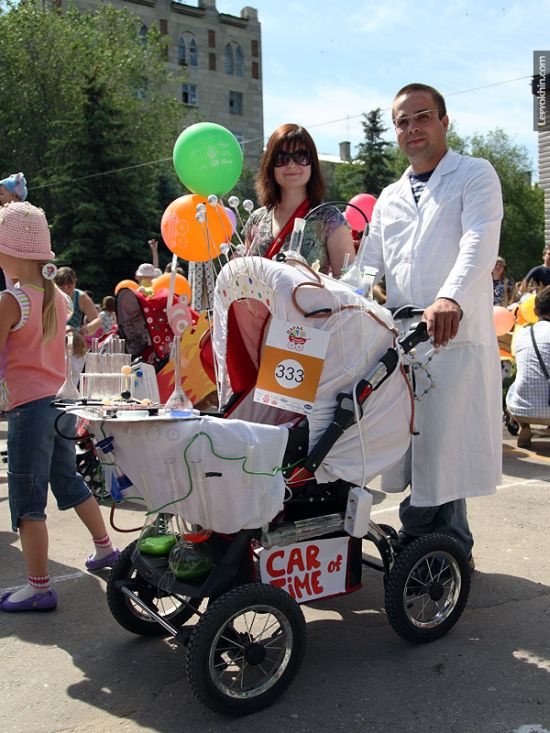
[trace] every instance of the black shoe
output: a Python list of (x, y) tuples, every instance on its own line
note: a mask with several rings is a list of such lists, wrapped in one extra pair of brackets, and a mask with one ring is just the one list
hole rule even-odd
[(397, 536), (397, 541), (400, 546), (404, 547), (408, 545), (416, 539), (417, 539), (417, 536), (408, 533), (402, 530), (399, 530)]

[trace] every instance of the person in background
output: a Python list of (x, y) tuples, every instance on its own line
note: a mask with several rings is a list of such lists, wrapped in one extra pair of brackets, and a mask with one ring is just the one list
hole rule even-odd
[(392, 476), (383, 477), (383, 488), (396, 490), (411, 485), (411, 493), (400, 504), (401, 531), (398, 538), (401, 546), (424, 534), (441, 531), (453, 535), (471, 558), (473, 539), (467, 519), (466, 497), (493, 494), (501, 478), (502, 443), (500, 363), (493, 319), (491, 272), (497, 257), (503, 206), (498, 176), (488, 161), (458, 154), (447, 148), (446, 136), (449, 122), (444, 97), (433, 87), (417, 83), (404, 86), (394, 97), (392, 112), (397, 142), (411, 164), (400, 179), (383, 190), (375, 206), (369, 234), (358, 255), (358, 266), (372, 266), (386, 278), (387, 307), (394, 308), (412, 303), (424, 309), (422, 318), (437, 352), (429, 363), (430, 377), (418, 368), (415, 386), (420, 399), (415, 404), (415, 429), (408, 458)]
[(83, 335), (80, 331), (74, 331), (72, 337), (72, 352), (70, 357), (71, 361), (71, 376), (73, 384), (78, 387), (80, 379), (80, 375), (84, 370), (87, 351), (87, 345)]
[(112, 566), (121, 554), (112, 545), (97, 502), (76, 469), (75, 444), (60, 436), (55, 427), (58, 417), (60, 433), (74, 434), (75, 415), (61, 413), (51, 403), (65, 379), (65, 328), (67, 309), (66, 297), (53, 285), (54, 268), (47, 262), (56, 256), (51, 250), (49, 226), (43, 211), (25, 202), (12, 202), (0, 209), (0, 264), (15, 284), (15, 288), (0, 295), (0, 350), (5, 354), (5, 368), (0, 380), (1, 409), (6, 411), (8, 422), (7, 444), (9, 504), (13, 531), (19, 532), (27, 573), (27, 583), (22, 589), (0, 595), (0, 609), (7, 612), (50, 611), (57, 607), (57, 593), (51, 586), (48, 565), (48, 534), (45, 511), (49, 484), (60, 510), (74, 509), (93, 539), (95, 551), (84, 561), (88, 570), (93, 571)]
[(151, 289), (152, 281), (155, 277), (155, 268), (152, 264), (148, 263), (141, 263), (137, 270), (136, 269), (135, 278), (139, 285), (141, 287), (145, 289)]
[[(247, 254), (264, 256), (271, 259), (285, 246), (289, 243), (295, 219), (304, 217), (322, 202), (325, 192), (325, 186), (315, 145), (307, 129), (295, 124), (283, 124), (273, 132), (262, 156), (256, 182), (256, 189), (261, 207), (253, 212), (243, 231)], [(341, 212), (336, 207), (328, 206), (318, 209), (307, 218), (301, 249), (301, 254), (310, 265), (317, 263), (320, 271), (339, 277), (347, 253), (350, 265), (355, 257), (355, 250), (350, 231)]]
[(543, 264), (532, 268), (524, 278), (528, 286), (533, 285), (537, 288), (545, 287), (550, 284), (550, 245), (546, 245), (543, 250), (542, 256), (543, 260)]
[(80, 330), (84, 324), (85, 318), (89, 323), (98, 317), (98, 311), (93, 301), (87, 293), (76, 288), (77, 278), (75, 271), (69, 267), (60, 267), (55, 278), (55, 284), (71, 299), (73, 306), (73, 310), (72, 314), (67, 322), (67, 329)]
[(507, 278), (507, 265), (505, 259), (499, 255), (492, 270), (493, 290), (493, 305), (506, 307), (512, 302), (514, 287), (513, 282)]
[(88, 335), (93, 335), (99, 338), (113, 331), (117, 324), (116, 315), (116, 298), (113, 296), (104, 296), (98, 317), (84, 326)]
[(539, 320), (535, 323), (520, 329), (515, 338), (514, 345), (516, 364), (516, 377), (509, 389), (506, 398), (507, 410), (521, 427), (516, 441), (519, 448), (530, 448), (532, 435), (531, 424), (550, 425), (550, 285), (539, 292), (535, 298), (534, 308)]
[(7, 203), (17, 201), (25, 201), (28, 193), (26, 180), (24, 174), (20, 172), (0, 180), (0, 205), (4, 205)]
[[(4, 205), (9, 202), (16, 201), (25, 201), (27, 197), (27, 186), (25, 176), (20, 172), (12, 175), (0, 180), (0, 205)], [(0, 292), (4, 290), (7, 285), (3, 271), (0, 267)]]
[(154, 239), (150, 239), (147, 243), (151, 251), (152, 262), (154, 269), (160, 269), (159, 266), (158, 244), (158, 240)]

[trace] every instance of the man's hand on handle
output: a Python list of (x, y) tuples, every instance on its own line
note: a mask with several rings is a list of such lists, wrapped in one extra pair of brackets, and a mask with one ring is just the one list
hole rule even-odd
[(461, 310), (459, 305), (456, 301), (446, 298), (438, 298), (434, 303), (426, 308), (423, 315), (422, 320), (427, 322), (428, 332), (433, 341), (434, 347), (447, 346), (449, 340), (454, 339), (458, 331), (461, 315)]

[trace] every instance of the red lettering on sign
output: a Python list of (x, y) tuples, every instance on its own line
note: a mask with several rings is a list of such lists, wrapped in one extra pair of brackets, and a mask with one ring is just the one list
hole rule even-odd
[(311, 584), (312, 590), (314, 594), (321, 594), (325, 591), (322, 585), (320, 585), (319, 580), (321, 576), (321, 571), (316, 571), (311, 574)]
[(296, 571), (304, 571), (305, 569), (302, 554), (300, 548), (293, 548), (289, 555), (289, 559), (287, 569), (287, 573), (290, 574)]
[(296, 577), (294, 579), (294, 587), (295, 597), (301, 599), (303, 594), (302, 591), (305, 590), (308, 595), (311, 595), (310, 577), (308, 572), (303, 579)]
[(322, 565), (317, 559), (319, 552), (319, 547), (316, 545), (308, 545), (306, 549), (306, 555), (307, 569), (310, 570), (314, 568), (318, 568)]
[(282, 577), (285, 573), (285, 569), (274, 569), (274, 563), (275, 559), (280, 558), (284, 558), (284, 550), (279, 550), (270, 554), (266, 562), (266, 567), (267, 571), (271, 577)]

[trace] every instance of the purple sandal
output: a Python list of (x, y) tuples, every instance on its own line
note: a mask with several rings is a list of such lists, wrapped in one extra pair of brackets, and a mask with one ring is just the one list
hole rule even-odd
[(108, 567), (112, 568), (117, 561), (120, 555), (120, 551), (115, 548), (111, 553), (104, 557), (100, 559), (94, 560), (91, 555), (86, 559), (85, 564), (88, 571), (94, 572)]
[(7, 612), (36, 611), (53, 611), (57, 606), (57, 592), (51, 589), (45, 592), (40, 592), (22, 601), (13, 602), (9, 600), (13, 592), (8, 592), (3, 594), (0, 599), (0, 609)]

